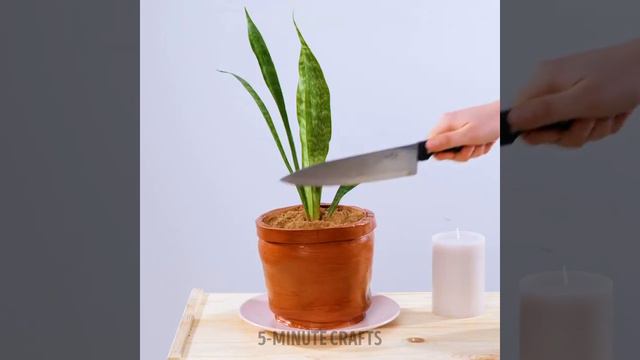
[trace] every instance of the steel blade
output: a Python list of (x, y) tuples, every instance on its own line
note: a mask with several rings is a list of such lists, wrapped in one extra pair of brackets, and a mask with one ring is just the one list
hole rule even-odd
[(282, 181), (298, 185), (320, 186), (329, 185), (351, 185), (406, 176), (415, 175), (417, 171), (417, 146), (414, 144), (370, 153), (369, 153), (323, 163), (303, 169), (283, 178)]

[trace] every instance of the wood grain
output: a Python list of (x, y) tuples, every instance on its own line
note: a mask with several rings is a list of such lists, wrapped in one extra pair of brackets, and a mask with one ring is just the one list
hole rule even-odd
[[(191, 294), (169, 355), (169, 360), (240, 359), (360, 359), (419, 359), (442, 360), (499, 360), (500, 302), (499, 293), (487, 293), (486, 298), (486, 311), (482, 316), (466, 319), (448, 319), (431, 314), (431, 293), (417, 292), (383, 293), (398, 302), (402, 309), (399, 317), (391, 323), (373, 331), (379, 331), (380, 345), (372, 331), (370, 344), (367, 338), (369, 334), (365, 332), (360, 343), (342, 344), (336, 340), (332, 345), (328, 338), (322, 345), (318, 339), (309, 345), (288, 345), (274, 342), (274, 334), (265, 332), (244, 322), (238, 315), (238, 310), (242, 302), (257, 294), (205, 293), (195, 288)], [(259, 345), (260, 333), (269, 339), (264, 345)]]
[(208, 296), (202, 289), (192, 289), (190, 294), (170, 350), (168, 357), (169, 360), (180, 360), (185, 358), (186, 346), (192, 337), (194, 331), (197, 327), (202, 316), (202, 312), (206, 304)]

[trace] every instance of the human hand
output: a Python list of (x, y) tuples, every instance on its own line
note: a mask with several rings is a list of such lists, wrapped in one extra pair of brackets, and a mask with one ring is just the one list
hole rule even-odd
[[(500, 135), (500, 102), (496, 101), (491, 103), (450, 112), (443, 115), (435, 128), (431, 131), (427, 144), (427, 150), (432, 153), (434, 157), (441, 160), (467, 161), (472, 158), (478, 157), (487, 153)], [(458, 146), (464, 146), (459, 152), (445, 151)]]
[[(627, 118), (640, 101), (640, 39), (623, 44), (603, 49), (594, 50), (544, 62), (539, 67), (530, 81), (521, 92), (509, 116), (510, 124), (514, 130), (523, 132), (522, 137), (528, 144), (554, 144), (566, 147), (579, 147), (590, 141), (596, 141), (619, 131)], [(541, 127), (568, 119), (574, 119), (569, 129), (561, 130)]]

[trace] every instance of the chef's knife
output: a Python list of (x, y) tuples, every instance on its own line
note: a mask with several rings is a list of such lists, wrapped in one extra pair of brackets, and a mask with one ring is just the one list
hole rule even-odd
[[(501, 129), (500, 138), (500, 145), (504, 146), (512, 144), (522, 133), (518, 131), (513, 131), (512, 127), (508, 120), (509, 112), (510, 114), (511, 109), (501, 111), (500, 118)], [(539, 128), (538, 130), (551, 129), (559, 130), (563, 131), (567, 130), (571, 127), (573, 120), (565, 120)]]
[[(364, 154), (327, 162), (302, 169), (283, 178), (282, 181), (298, 185), (316, 186), (333, 185), (351, 185), (413, 175), (417, 173), (417, 162), (429, 159), (433, 154), (426, 149), (426, 140), (418, 143)], [(456, 152), (460, 151), (462, 146), (446, 150)]]
[[(434, 154), (427, 151), (426, 146), (427, 140), (418, 143), (326, 162), (302, 169), (283, 178), (282, 181), (298, 185), (316, 186), (333, 185), (351, 185), (413, 175), (417, 174), (417, 163), (428, 159)], [(522, 132), (513, 131), (508, 121), (509, 110), (503, 110), (501, 114), (501, 133), (500, 140), (501, 146), (511, 145)], [(566, 130), (571, 127), (572, 120), (568, 120), (543, 127), (553, 129)], [(448, 149), (447, 151), (459, 152), (463, 146)]]

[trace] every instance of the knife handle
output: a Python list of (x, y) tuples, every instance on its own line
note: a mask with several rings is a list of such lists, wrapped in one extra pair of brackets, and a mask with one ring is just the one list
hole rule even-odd
[[(500, 116), (500, 146), (504, 146), (512, 144), (521, 134), (522, 132), (517, 131), (513, 131), (510, 124), (508, 120), (508, 116), (511, 110), (512, 109), (509, 109), (501, 111)], [(571, 126), (574, 120), (565, 120), (559, 122), (541, 127), (539, 130), (549, 129), (553, 129), (563, 131), (568, 130)]]
[[(426, 147), (427, 140), (417, 143), (418, 151), (418, 161), (423, 161), (428, 159), (434, 154), (427, 150), (427, 145)], [(461, 150), (462, 150), (463, 146), (459, 146), (457, 147), (456, 147), (441, 151), (442, 152), (448, 152), (448, 151), (452, 152), (457, 153)]]

